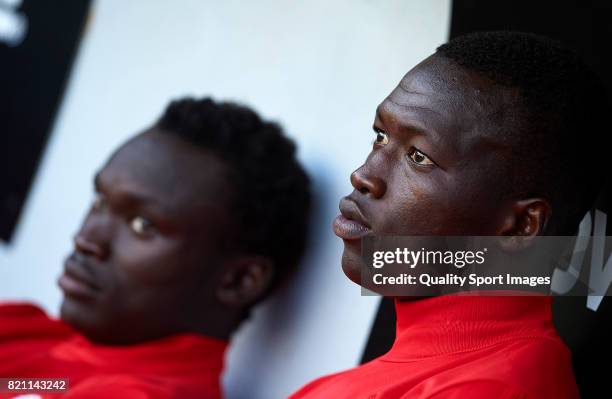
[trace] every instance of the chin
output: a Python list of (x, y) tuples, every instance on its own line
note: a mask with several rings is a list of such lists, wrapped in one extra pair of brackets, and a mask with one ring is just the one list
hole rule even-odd
[(65, 295), (60, 308), (60, 319), (71, 326), (75, 330), (87, 338), (93, 341), (99, 340), (98, 334), (100, 322), (99, 322), (96, 310), (91, 303), (83, 302), (66, 296)]
[(361, 273), (363, 264), (360, 253), (357, 253), (346, 247), (346, 244), (342, 257), (342, 269), (347, 278), (356, 284), (361, 285)]
[(85, 306), (80, 302), (69, 297), (64, 296), (60, 309), (60, 317), (62, 321), (70, 325), (77, 330), (81, 330), (84, 324), (86, 324), (85, 317), (88, 313)]

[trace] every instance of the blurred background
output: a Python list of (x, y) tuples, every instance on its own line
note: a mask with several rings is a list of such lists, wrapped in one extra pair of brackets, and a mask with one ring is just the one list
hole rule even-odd
[[(356, 365), (385, 351), (393, 338), (393, 312), (389, 301), (360, 296), (360, 289), (345, 278), (340, 269), (341, 241), (330, 231), (339, 198), (350, 192), (349, 174), (363, 162), (370, 149), (373, 136), (371, 129), (375, 108), (410, 68), (450, 37), (475, 30), (514, 29), (537, 32), (563, 40), (584, 55), (597, 69), (607, 74), (610, 64), (609, 48), (611, 7), (603, 1), (540, 1), (429, 0), (239, 1), (183, 0), (171, 2), (158, 0), (67, 0), (56, 2), (25, 0), (0, 0), (0, 107), (2, 111), (0, 157), (0, 300), (31, 300), (56, 316), (62, 296), (55, 283), (76, 231), (93, 197), (93, 175), (117, 146), (155, 121), (171, 99), (189, 95), (236, 101), (252, 107), (265, 117), (279, 122), (299, 146), (299, 157), (313, 179), (316, 205), (312, 220), (310, 248), (292, 285), (258, 308), (252, 320), (240, 329), (230, 351), (224, 383), (228, 398), (282, 398), (315, 377)], [(604, 370), (593, 367), (592, 357), (608, 348), (610, 304), (604, 300), (595, 312), (585, 306), (585, 298), (571, 298), (556, 311), (557, 321), (580, 363), (577, 375), (585, 398), (605, 381)]]

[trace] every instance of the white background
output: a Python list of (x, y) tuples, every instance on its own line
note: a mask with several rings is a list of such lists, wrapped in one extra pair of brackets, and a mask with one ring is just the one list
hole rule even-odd
[(358, 364), (378, 303), (377, 298), (360, 296), (360, 289), (345, 278), (340, 269), (341, 241), (332, 234), (330, 224), (337, 213), (338, 198), (350, 192), (349, 174), (364, 161), (374, 136), (371, 130), (375, 107), (398, 82), (403, 74), (447, 39), (451, 0), (259, 1), (255, 2), (186, 0), (177, 1), (95, 0), (92, 11), (54, 128), (12, 245), (0, 247), (0, 299), (33, 300), (55, 315), (62, 297), (55, 283), (72, 240), (92, 196), (92, 175), (119, 144), (154, 121), (170, 99), (188, 95), (211, 95), (218, 99), (236, 100), (253, 107), (265, 117), (279, 121), (300, 146), (300, 157), (313, 178), (316, 204), (310, 248), (295, 284), (264, 304), (236, 335), (229, 356), (224, 382), (228, 398), (281, 399), (313, 378)]

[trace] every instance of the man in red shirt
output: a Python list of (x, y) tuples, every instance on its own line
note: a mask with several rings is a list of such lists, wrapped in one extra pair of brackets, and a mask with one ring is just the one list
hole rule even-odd
[[(40, 397), (85, 398), (220, 398), (220, 377), (228, 339), (248, 315), (250, 308), (279, 284), (297, 262), (304, 248), (309, 202), (309, 180), (295, 157), (295, 148), (276, 124), (263, 121), (250, 109), (230, 103), (216, 103), (209, 99), (185, 99), (171, 103), (157, 123), (119, 148), (95, 177), (96, 198), (74, 241), (74, 249), (58, 282), (65, 295), (61, 307), (61, 321), (50, 319), (39, 309), (29, 304), (6, 304), (0, 307), (0, 376), (15, 381), (26, 378), (68, 378), (69, 390), (57, 393), (37, 392)], [(14, 389), (0, 397), (16, 397), (27, 392)]]
[[(361, 238), (368, 235), (421, 236), (502, 236), (508, 247), (523, 245), (538, 235), (572, 235), (597, 194), (603, 173), (601, 147), (594, 139), (606, 114), (607, 104), (602, 86), (583, 63), (557, 43), (534, 35), (509, 32), (476, 33), (452, 40), (408, 72), (378, 108), (374, 122), (375, 142), (366, 162), (350, 176), (354, 191), (340, 201), (341, 214), (334, 222), (334, 231), (345, 242), (341, 268), (352, 281), (361, 284)], [(493, 399), (573, 399), (579, 396), (571, 368), (570, 353), (557, 334), (552, 323), (550, 296), (501, 296), (447, 295), (425, 298), (396, 298), (397, 323), (395, 344), (388, 353), (359, 367), (316, 380), (292, 395), (292, 399), (364, 398), (389, 399)]]

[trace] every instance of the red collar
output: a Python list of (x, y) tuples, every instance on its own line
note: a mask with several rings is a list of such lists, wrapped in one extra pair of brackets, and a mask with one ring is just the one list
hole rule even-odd
[(175, 374), (184, 372), (191, 373), (195, 370), (208, 373), (213, 372), (221, 373), (224, 361), (224, 355), (228, 345), (228, 341), (211, 338), (196, 334), (180, 334), (135, 345), (123, 346), (113, 346), (97, 345), (78, 335), (56, 346), (52, 351), (53, 356), (63, 360), (79, 362), (95, 367), (111, 369), (115, 372), (123, 371), (130, 372), (136, 369), (140, 372), (153, 373), (165, 372)]
[(522, 338), (542, 338), (559, 339), (552, 323), (551, 296), (467, 296), (447, 295), (437, 297), (408, 301), (396, 300), (395, 305), (397, 314), (396, 339), (392, 348), (381, 360), (386, 361), (410, 361), (430, 357), (477, 350), (510, 340)]

